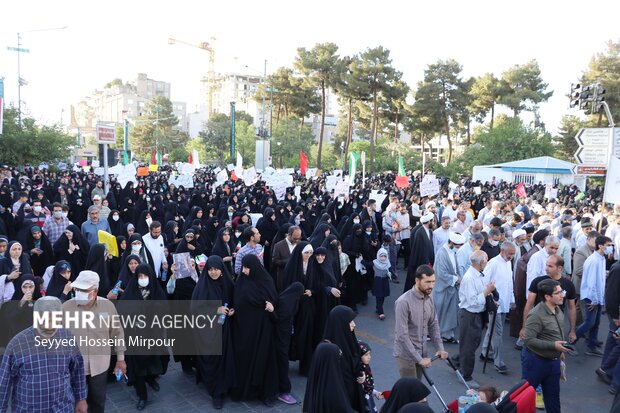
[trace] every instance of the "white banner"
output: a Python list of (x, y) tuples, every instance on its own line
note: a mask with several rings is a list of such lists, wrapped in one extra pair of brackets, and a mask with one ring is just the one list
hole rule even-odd
[(185, 188), (193, 188), (194, 186), (193, 175), (189, 174), (183, 174), (175, 177), (170, 177), (168, 181), (170, 185), (174, 184), (178, 189), (181, 185)]
[(350, 182), (348, 180), (345, 180), (341, 181), (337, 181), (334, 190), (334, 196), (342, 196), (349, 195)]
[(620, 188), (620, 159), (616, 158), (615, 156), (611, 156), (606, 176), (604, 198), (604, 202), (616, 204), (620, 204), (620, 191), (617, 189)]
[(439, 181), (435, 177), (435, 175), (426, 175), (424, 179), (420, 184), (420, 197), (431, 196), (435, 195), (440, 192)]

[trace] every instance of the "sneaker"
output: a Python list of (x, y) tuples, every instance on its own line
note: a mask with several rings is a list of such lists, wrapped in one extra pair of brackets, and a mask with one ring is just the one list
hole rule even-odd
[(543, 396), (543, 394), (538, 392), (536, 394), (536, 409), (539, 409), (544, 410), (545, 408)]
[(595, 371), (598, 377), (605, 383), (609, 385), (611, 385), (611, 379), (609, 375), (600, 367)]
[(503, 365), (504, 366), (495, 366), (496, 370), (501, 374), (507, 374), (509, 372), (509, 368), (508, 370), (507, 366)]
[(289, 393), (283, 393), (279, 395), (278, 396), (278, 400), (286, 404), (291, 405), (297, 404), (297, 400)]
[(587, 349), (589, 350), (585, 351), (585, 354), (591, 356), (601, 357), (603, 356), (603, 352), (597, 348), (593, 348), (595, 349)]
[(480, 388), (480, 387), (479, 383), (474, 380), (473, 378), (465, 379), (465, 380), (470, 389), (474, 389), (476, 390)]

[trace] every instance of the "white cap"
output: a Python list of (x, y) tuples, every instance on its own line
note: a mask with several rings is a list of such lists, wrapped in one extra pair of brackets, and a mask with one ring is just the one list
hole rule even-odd
[(512, 238), (514, 239), (520, 236), (526, 235), (526, 231), (522, 229), (518, 229), (512, 232)]
[(461, 245), (465, 244), (466, 240), (464, 236), (459, 233), (455, 232), (450, 232), (449, 237), (449, 241), (453, 243), (454, 244)]
[(434, 218), (434, 214), (432, 213), (427, 213), (421, 217), (420, 222), (423, 224), (429, 222)]
[(75, 281), (71, 284), (73, 288), (76, 288), (82, 290), (89, 290), (93, 288), (99, 288), (100, 277), (96, 272), (88, 270), (83, 270), (85, 271), (81, 271)]
[(425, 204), (425, 208), (427, 209), (436, 207), (436, 203), (433, 201), (429, 201)]

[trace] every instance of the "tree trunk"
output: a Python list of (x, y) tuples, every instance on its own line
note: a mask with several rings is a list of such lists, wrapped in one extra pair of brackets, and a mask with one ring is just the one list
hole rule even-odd
[(491, 113), (490, 130), (494, 129), (493, 128), (494, 122), (494, 112), (495, 104), (493, 103), (491, 107)]
[(321, 120), (319, 140), (317, 159), (317, 168), (321, 170), (321, 162), (322, 148), (324, 133), (324, 126), (326, 107), (326, 92), (325, 83), (323, 80), (321, 83), (322, 103)]
[(444, 126), (447, 139), (448, 143), (448, 157), (447, 164), (451, 164), (452, 154), (452, 144), (450, 134), (449, 125), (447, 117), (445, 117), (444, 122)]
[(397, 108), (395, 116), (394, 136), (394, 141), (397, 145), (399, 136), (398, 124), (399, 118), (398, 116), (399, 112)]
[(471, 120), (468, 116), (467, 121), (467, 125), (466, 129), (467, 139), (466, 144), (468, 147), (471, 143), (471, 132), (470, 128), (471, 124)]
[(375, 148), (376, 135), (377, 125), (378, 99), (376, 88), (373, 88), (373, 110), (371, 128), (370, 151), (371, 160), (370, 169), (370, 173), (374, 172)]
[(348, 104), (348, 127), (347, 136), (344, 149), (344, 158), (343, 165), (347, 165), (348, 157), (349, 146), (352, 140), (353, 131), (352, 110), (352, 105), (353, 99), (349, 97)]

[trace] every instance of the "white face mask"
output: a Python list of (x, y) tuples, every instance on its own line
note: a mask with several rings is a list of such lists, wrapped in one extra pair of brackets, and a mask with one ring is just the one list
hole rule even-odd
[(137, 280), (140, 287), (147, 287), (149, 284), (149, 278), (141, 278)]
[(41, 212), (42, 208), (41, 206), (35, 206), (34, 209), (34, 211), (38, 213)]
[(151, 219), (153, 218), (147, 218), (146, 221), (147, 225), (148, 225), (150, 226), (153, 220)]
[(54, 218), (55, 218), (59, 219), (63, 217), (63, 213), (60, 211), (54, 211), (53, 214)]
[(353, 219), (353, 223), (356, 224), (360, 223), (360, 220), (358, 219)]
[(605, 247), (605, 254), (608, 255), (613, 253), (613, 246), (610, 245)]
[(131, 246), (132, 252), (139, 252), (142, 246), (140, 245), (134, 245), (132, 244)]
[(493, 240), (489, 240), (490, 245), (494, 247), (498, 245), (499, 243), (499, 241)]
[(112, 217), (114, 221), (117, 221), (121, 218), (117, 215), (113, 215), (113, 217)]
[(62, 212), (62, 217), (66, 218), (68, 216), (68, 212)]
[(85, 302), (89, 301), (89, 294), (88, 292), (80, 291), (75, 291), (75, 297), (76, 301)]
[(241, 236), (241, 232), (235, 232), (235, 237), (238, 238)]

